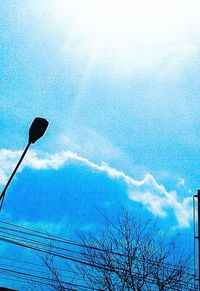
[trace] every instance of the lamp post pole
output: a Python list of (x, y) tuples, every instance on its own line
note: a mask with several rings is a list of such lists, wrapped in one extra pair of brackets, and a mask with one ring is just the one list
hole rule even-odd
[(48, 126), (48, 121), (45, 119), (40, 117), (36, 117), (32, 123), (30, 128), (29, 131), (29, 137), (27, 145), (23, 153), (14, 170), (9, 179), (2, 192), (0, 196), (0, 211), (1, 211), (4, 200), (6, 193), (6, 191), (14, 176), (18, 169), (28, 150), (31, 144), (31, 143), (35, 143), (38, 139), (42, 137), (46, 130)]
[(3, 203), (5, 197), (6, 191), (9, 185), (15, 174), (21, 163), (23, 159), (31, 144), (30, 142), (29, 142), (26, 147), (20, 159), (15, 168), (8, 181), (1, 194), (0, 199), (0, 211), (1, 211)]

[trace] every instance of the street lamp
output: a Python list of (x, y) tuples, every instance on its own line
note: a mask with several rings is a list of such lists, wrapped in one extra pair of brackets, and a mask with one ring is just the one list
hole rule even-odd
[(29, 132), (29, 136), (28, 143), (21, 157), (14, 170), (9, 179), (0, 196), (0, 211), (1, 211), (3, 203), (6, 193), (6, 191), (11, 181), (20, 165), (23, 159), (31, 144), (36, 142), (37, 140), (43, 136), (48, 126), (49, 122), (45, 119), (40, 117), (36, 117), (33, 121), (30, 127)]

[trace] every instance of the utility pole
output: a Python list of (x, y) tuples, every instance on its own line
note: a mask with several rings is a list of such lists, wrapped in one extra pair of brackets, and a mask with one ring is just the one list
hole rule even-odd
[[(198, 190), (196, 195), (193, 195), (193, 214), (194, 232), (194, 263), (195, 285), (196, 287), (196, 280), (198, 283), (198, 288), (194, 290), (196, 290), (200, 291), (200, 190)], [(196, 242), (197, 241), (198, 252), (197, 254), (199, 255), (196, 255)], [(196, 204), (195, 200), (197, 199), (197, 218), (196, 215)], [(196, 267), (196, 260), (198, 257), (198, 267), (197, 269)], [(197, 220), (197, 228), (196, 225), (196, 218)], [(198, 272), (196, 272), (197, 270), (198, 269)]]
[(197, 197), (198, 201), (197, 206), (198, 204), (198, 281), (199, 291), (200, 289), (200, 190), (198, 190), (197, 193)]

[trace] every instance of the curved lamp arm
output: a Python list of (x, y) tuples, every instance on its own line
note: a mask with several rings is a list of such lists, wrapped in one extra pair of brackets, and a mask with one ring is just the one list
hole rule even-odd
[(6, 191), (15, 174), (26, 154), (31, 144), (31, 143), (35, 143), (37, 140), (43, 136), (48, 126), (49, 122), (45, 119), (40, 117), (36, 117), (33, 121), (29, 130), (29, 136), (28, 143), (23, 153), (14, 170), (9, 179), (2, 192), (0, 196), (0, 211), (1, 211), (3, 203), (6, 193)]

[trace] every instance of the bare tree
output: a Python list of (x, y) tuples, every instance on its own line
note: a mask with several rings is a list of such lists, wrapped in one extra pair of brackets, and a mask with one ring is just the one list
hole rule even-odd
[(43, 254), (41, 257), (42, 260), (44, 264), (47, 268), (50, 274), (51, 274), (51, 278), (52, 282), (51, 287), (52, 290), (57, 290), (62, 291), (66, 290), (61, 280), (60, 275), (57, 268), (56, 269), (54, 257), (52, 254)]
[(176, 238), (170, 239), (167, 234), (160, 229), (157, 222), (147, 221), (142, 223), (138, 221), (126, 211), (124, 211), (120, 217), (116, 226), (110, 220), (108, 227), (97, 238), (93, 235), (85, 236), (81, 238), (84, 245), (82, 249), (82, 258), (87, 264), (77, 264), (76, 267), (84, 279), (87, 286), (93, 288), (112, 291), (117, 290), (161, 290), (194, 290), (193, 282), (194, 278), (190, 268), (191, 264), (190, 256), (183, 255), (177, 253)]
[[(49, 240), (48, 244), (49, 248), (48, 249), (48, 253), (43, 252), (40, 256), (44, 266), (47, 268), (48, 272), (50, 275), (51, 284), (49, 285), (49, 289), (59, 291), (69, 290), (71, 291), (76, 289), (72, 288), (72, 284), (71, 286), (68, 284), (62, 280), (62, 273), (57, 267), (54, 253), (53, 249), (54, 247), (54, 243), (50, 237), (49, 236)], [(73, 277), (71, 282), (72, 283), (73, 281)]]
[[(42, 259), (51, 276), (52, 290), (90, 290), (121, 291), (137, 291), (156, 290), (161, 291), (174, 290), (190, 290), (195, 291), (194, 277), (193, 270), (189, 268), (192, 264), (191, 258), (188, 254), (180, 253), (180, 249), (177, 245), (177, 237), (171, 238), (171, 235), (158, 226), (158, 221), (146, 220), (148, 221), (140, 221), (123, 209), (118, 217), (118, 221), (114, 224), (106, 217), (108, 224), (106, 228), (98, 234), (88, 234), (81, 237), (81, 242), (73, 244), (75, 246), (71, 250), (54, 245), (54, 242), (49, 244), (50, 249), (42, 255)], [(71, 271), (73, 275), (71, 283), (63, 280), (67, 274), (61, 273), (54, 261), (57, 257), (65, 259), (65, 264), (67, 264), (67, 272)]]

